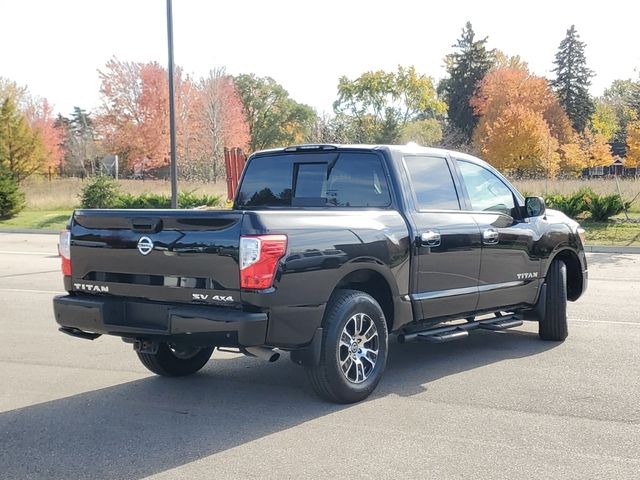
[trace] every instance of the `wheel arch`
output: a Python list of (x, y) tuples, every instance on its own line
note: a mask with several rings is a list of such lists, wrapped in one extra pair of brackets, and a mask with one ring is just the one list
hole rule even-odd
[(584, 289), (584, 281), (582, 267), (578, 254), (573, 250), (569, 248), (562, 248), (554, 253), (550, 258), (546, 268), (545, 277), (546, 277), (549, 268), (555, 260), (561, 260), (566, 265), (567, 279), (567, 299), (571, 301), (577, 300), (581, 295)]
[(394, 290), (388, 279), (379, 271), (369, 268), (361, 268), (363, 269), (354, 270), (343, 276), (334, 288), (331, 295), (333, 296), (337, 290), (346, 289), (358, 290), (366, 293), (373, 297), (380, 305), (384, 313), (389, 333), (393, 330), (394, 321), (396, 316), (394, 300)]

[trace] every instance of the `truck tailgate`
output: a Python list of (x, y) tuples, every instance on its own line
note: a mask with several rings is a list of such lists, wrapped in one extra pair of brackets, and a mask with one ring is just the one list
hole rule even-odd
[(238, 253), (243, 213), (235, 211), (162, 210), (76, 210), (71, 220), (71, 240), (72, 290), (85, 293), (131, 297), (151, 300), (237, 307), (240, 302)]

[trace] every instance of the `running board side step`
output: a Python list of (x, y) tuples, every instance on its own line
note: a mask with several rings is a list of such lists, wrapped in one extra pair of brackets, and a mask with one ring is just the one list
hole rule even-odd
[(398, 343), (404, 343), (419, 341), (433, 343), (443, 343), (468, 337), (468, 331), (476, 329), (483, 329), (497, 331), (519, 326), (523, 324), (522, 318), (518, 315), (511, 315), (507, 316), (497, 316), (493, 318), (486, 319), (448, 326), (442, 326), (434, 327), (422, 330), (411, 330), (398, 334)]
[(460, 339), (467, 337), (469, 335), (467, 330), (457, 329), (449, 332), (435, 333), (435, 334), (426, 332), (417, 334), (416, 341), (423, 341), (431, 343), (443, 343)]
[(523, 320), (519, 318), (500, 317), (500, 319), (494, 322), (480, 323), (478, 328), (496, 331), (515, 327), (523, 325)]

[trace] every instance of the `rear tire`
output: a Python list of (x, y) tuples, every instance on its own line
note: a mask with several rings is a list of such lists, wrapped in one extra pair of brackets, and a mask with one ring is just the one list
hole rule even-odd
[(315, 392), (323, 399), (337, 403), (351, 403), (360, 401), (368, 397), (379, 383), (386, 365), (388, 346), (388, 331), (383, 311), (376, 300), (364, 292), (353, 290), (339, 290), (332, 297), (326, 309), (323, 325), (323, 338), (319, 365), (306, 365), (305, 369), (310, 382)]
[(547, 274), (546, 281), (546, 303), (543, 317), (539, 322), (539, 335), (541, 339), (553, 341), (564, 341), (568, 336), (567, 313), (567, 284), (566, 265), (561, 260), (555, 260), (552, 263)]
[(197, 372), (207, 363), (211, 356), (215, 347), (194, 348), (190, 351), (184, 349), (178, 350), (171, 347), (166, 343), (160, 343), (157, 354), (142, 353), (136, 352), (141, 362), (147, 369), (156, 374), (163, 376), (175, 377), (176, 376), (186, 376)]

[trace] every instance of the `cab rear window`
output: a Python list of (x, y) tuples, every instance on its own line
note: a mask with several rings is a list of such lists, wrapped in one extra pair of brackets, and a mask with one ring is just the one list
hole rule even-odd
[(237, 198), (236, 205), (240, 208), (264, 207), (311, 206), (356, 207), (384, 207), (390, 205), (391, 201), (387, 179), (380, 156), (372, 153), (343, 152), (326, 154), (287, 154), (253, 158), (248, 165)]

